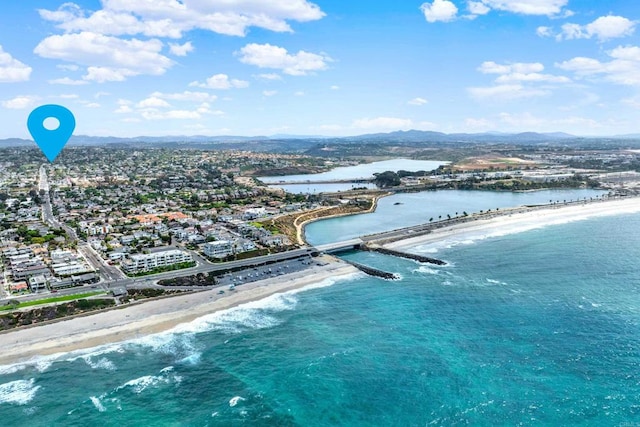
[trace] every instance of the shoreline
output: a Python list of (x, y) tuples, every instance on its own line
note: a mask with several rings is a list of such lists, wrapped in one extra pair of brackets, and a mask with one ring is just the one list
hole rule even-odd
[(377, 209), (378, 201), (382, 198), (395, 194), (391, 192), (386, 192), (386, 193), (372, 196), (372, 204), (370, 208), (364, 211), (335, 214), (330, 215), (306, 220), (296, 226), (298, 234), (302, 240), (305, 244), (309, 244), (306, 240), (306, 236), (305, 229), (308, 224), (318, 221), (342, 217), (365, 214), (373, 213)]
[(165, 298), (61, 321), (29, 328), (12, 330), (0, 335), (0, 366), (25, 363), (56, 354), (88, 349), (130, 340), (145, 336), (169, 331), (184, 323), (188, 323), (200, 317), (247, 303), (260, 300), (273, 295), (302, 289), (308, 286), (349, 276), (360, 272), (356, 268), (331, 257), (321, 259), (327, 264), (314, 266), (304, 270), (237, 286), (234, 291), (227, 291), (222, 295), (218, 294), (219, 288)]
[(533, 209), (525, 207), (520, 207), (502, 210), (488, 218), (481, 217), (450, 225), (439, 227), (427, 233), (382, 244), (383, 247), (396, 250), (405, 251), (421, 246), (433, 245), (455, 237), (457, 241), (468, 240), (472, 238), (482, 238), (493, 235), (497, 236), (502, 234), (511, 227), (513, 232), (520, 232), (552, 225), (584, 220), (592, 218), (636, 213), (640, 213), (640, 197), (628, 197), (630, 198), (580, 203), (580, 204), (541, 207)]

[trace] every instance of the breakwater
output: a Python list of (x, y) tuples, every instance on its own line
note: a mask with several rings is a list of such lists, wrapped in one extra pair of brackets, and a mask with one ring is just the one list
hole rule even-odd
[(371, 276), (378, 277), (389, 280), (397, 280), (401, 278), (397, 274), (388, 272), (372, 267), (361, 264), (356, 262), (345, 260), (341, 260), (357, 268), (361, 271)]
[(372, 251), (384, 254), (413, 260), (424, 263), (428, 263), (438, 265), (446, 265), (446, 262), (441, 260), (421, 255), (404, 252), (399, 251), (378, 246), (362, 245), (362, 250)]

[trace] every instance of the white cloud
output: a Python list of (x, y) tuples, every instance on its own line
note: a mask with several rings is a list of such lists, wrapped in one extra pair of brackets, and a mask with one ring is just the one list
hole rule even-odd
[[(549, 83), (569, 83), (572, 81), (567, 77), (541, 73), (544, 69), (544, 65), (540, 63), (522, 63), (500, 64), (491, 61), (487, 61), (482, 63), (477, 70), (484, 74), (494, 74), (498, 75), (494, 81), (495, 85), (488, 87), (472, 87), (467, 89), (471, 96), (477, 99), (514, 100), (513, 99), (536, 97), (548, 95), (551, 93), (548, 87), (542, 89), (531, 86), (534, 84), (541, 83), (551, 84)], [(529, 86), (523, 84), (528, 82)]]
[(420, 106), (425, 104), (429, 102), (425, 99), (420, 97), (417, 97), (409, 101), (408, 102), (409, 105)]
[(441, 22), (448, 22), (456, 18), (458, 9), (455, 4), (448, 0), (434, 0), (432, 3), (426, 2), (421, 5), (420, 9), (423, 13), (427, 22), (432, 23), (440, 21)]
[(160, 53), (163, 47), (163, 43), (157, 39), (143, 40), (134, 39), (126, 40), (90, 32), (49, 36), (40, 42), (33, 51), (37, 54), (46, 58), (63, 60), (89, 66), (83, 79), (100, 82), (111, 81), (123, 81), (128, 77), (142, 74), (155, 75), (161, 75), (174, 64), (172, 60)]
[(78, 71), (79, 69), (80, 68), (76, 65), (72, 64), (59, 64), (55, 67), (64, 71)]
[(543, 26), (539, 26), (536, 30), (536, 34), (540, 37), (552, 37), (553, 35), (553, 31), (551, 27)]
[(168, 102), (162, 99), (157, 97), (152, 96), (137, 103), (136, 106), (138, 108), (166, 108), (172, 106)]
[(50, 80), (47, 82), (51, 84), (72, 85), (83, 85), (88, 84), (88, 82), (84, 80), (74, 80), (68, 77), (64, 77), (64, 78)]
[(133, 110), (130, 106), (126, 105), (120, 105), (115, 111), (114, 109), (114, 113), (121, 114), (126, 114), (133, 113)]
[(305, 92), (303, 91), (297, 91), (293, 94), (296, 96), (305, 96)]
[(298, 76), (305, 75), (314, 71), (323, 70), (327, 68), (327, 62), (331, 62), (331, 58), (323, 54), (318, 54), (306, 52), (301, 50), (295, 54), (289, 54), (285, 48), (268, 44), (261, 44), (251, 43), (242, 48), (236, 54), (241, 62), (263, 68), (279, 69), (286, 74)]
[(9, 83), (27, 81), (29, 80), (32, 68), (14, 58), (8, 53), (4, 51), (0, 44), (0, 83)]
[(199, 92), (185, 91), (181, 93), (170, 93), (154, 92), (149, 96), (153, 97), (172, 100), (183, 101), (204, 102), (211, 101), (215, 101), (218, 96), (210, 94), (206, 92)]
[(482, 0), (482, 3), (486, 6), (494, 10), (504, 11), (526, 15), (543, 15), (552, 16), (559, 15), (563, 12), (563, 8), (568, 4), (568, 0)]
[(91, 103), (86, 103), (83, 105), (87, 108), (98, 108), (102, 106), (98, 103), (90, 102)]
[(511, 85), (499, 85), (487, 87), (471, 87), (467, 89), (471, 96), (479, 100), (511, 100), (515, 99), (536, 97), (549, 95), (551, 91), (542, 89), (528, 88), (519, 84), (513, 84)]
[(640, 47), (634, 46), (620, 46), (607, 53), (613, 59), (607, 62), (602, 62), (596, 59), (585, 57), (576, 57), (555, 65), (564, 70), (572, 71), (579, 77), (594, 77), (601, 76), (606, 80), (618, 84), (636, 86), (640, 86)]
[(130, 108), (133, 103), (132, 101), (123, 99), (119, 99), (117, 102), (119, 106), (113, 113), (124, 114), (132, 113), (134, 109)]
[(560, 83), (570, 83), (572, 80), (564, 76), (557, 76), (548, 74), (534, 73), (512, 73), (499, 76), (495, 81), (500, 84), (518, 82), (537, 82)]
[(190, 83), (189, 86), (194, 87), (198, 87), (212, 89), (219, 89), (224, 90), (234, 88), (245, 88), (249, 86), (249, 82), (237, 79), (230, 79), (228, 75), (224, 74), (215, 74), (210, 77), (203, 83), (195, 81)]
[(318, 6), (306, 0), (235, 1), (223, 0), (159, 0), (155, 1), (101, 0), (103, 9), (92, 13), (82, 10), (79, 6), (72, 3), (65, 3), (56, 11), (40, 9), (39, 13), (43, 19), (57, 23), (58, 27), (66, 32), (93, 31), (115, 36), (140, 34), (150, 37), (160, 37), (181, 38), (183, 33), (195, 29), (205, 30), (227, 35), (244, 36), (249, 27), (257, 27), (278, 32), (293, 32), (287, 21), (307, 22), (320, 19), (325, 15)]
[(111, 81), (119, 82), (124, 81), (129, 77), (137, 75), (135, 72), (127, 69), (118, 69), (107, 67), (87, 67), (87, 74), (82, 78), (88, 81), (94, 81), (100, 83)]
[(414, 126), (412, 120), (408, 119), (397, 118), (389, 117), (378, 117), (376, 118), (366, 118), (355, 120), (352, 125), (352, 127), (362, 129), (390, 129), (394, 130), (405, 129), (409, 129)]
[(61, 94), (57, 96), (62, 99), (75, 99), (79, 98), (79, 95), (77, 94)]
[(484, 15), (490, 12), (491, 9), (485, 4), (483, 2), (479, 1), (468, 1), (467, 5), (468, 7), (469, 12), (473, 15)]
[(267, 97), (270, 97), (276, 95), (278, 92), (274, 90), (266, 90), (262, 92), (262, 94)]
[(191, 42), (187, 42), (183, 44), (182, 45), (173, 43), (169, 43), (170, 51), (173, 55), (180, 56), (186, 56), (186, 55), (194, 50), (194, 48)]
[(279, 74), (275, 73), (263, 73), (265, 74), (260, 74), (256, 76), (257, 78), (265, 80), (282, 80), (282, 78)]
[(188, 120), (199, 119), (206, 115), (222, 115), (225, 113), (218, 110), (212, 111), (208, 103), (202, 103), (199, 107), (194, 110), (176, 110), (160, 111), (153, 109), (148, 109), (141, 112), (142, 117), (147, 120), (184, 119)]
[(339, 90), (340, 88), (341, 87), (337, 85), (333, 85), (329, 88), (332, 90)]
[(520, 73), (536, 73), (544, 70), (544, 65), (540, 63), (515, 63), (502, 65), (491, 61), (484, 61), (477, 70), (485, 74), (497, 74)]
[(23, 96), (18, 96), (9, 100), (3, 101), (2, 100), (1, 104), (4, 108), (11, 109), (25, 109), (33, 106), (39, 98), (35, 96), (27, 95), (21, 95)]
[(600, 17), (586, 25), (582, 25), (570, 23), (562, 25), (562, 33), (558, 35), (558, 39), (585, 39), (596, 38), (602, 41), (632, 35), (635, 29), (636, 23), (624, 17), (610, 15)]

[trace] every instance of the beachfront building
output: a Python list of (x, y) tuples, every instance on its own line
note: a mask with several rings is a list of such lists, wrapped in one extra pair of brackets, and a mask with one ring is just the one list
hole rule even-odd
[(233, 254), (233, 245), (231, 241), (225, 240), (216, 241), (205, 243), (203, 252), (206, 256), (211, 258), (222, 259), (232, 254)]
[(194, 261), (190, 253), (176, 249), (170, 250), (146, 254), (135, 254), (129, 255), (122, 263), (123, 270), (128, 274), (133, 274), (151, 271), (158, 268)]

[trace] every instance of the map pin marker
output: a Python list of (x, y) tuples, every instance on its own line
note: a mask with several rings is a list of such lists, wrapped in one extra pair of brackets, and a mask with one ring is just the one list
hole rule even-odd
[[(73, 133), (76, 123), (72, 112), (63, 106), (52, 104), (47, 105), (43, 105), (33, 110), (30, 114), (27, 121), (27, 126), (30, 133), (34, 140), (50, 162), (53, 162), (64, 147)], [(46, 128), (44, 123), (47, 118), (56, 118), (59, 124), (56, 128), (51, 130)]]

